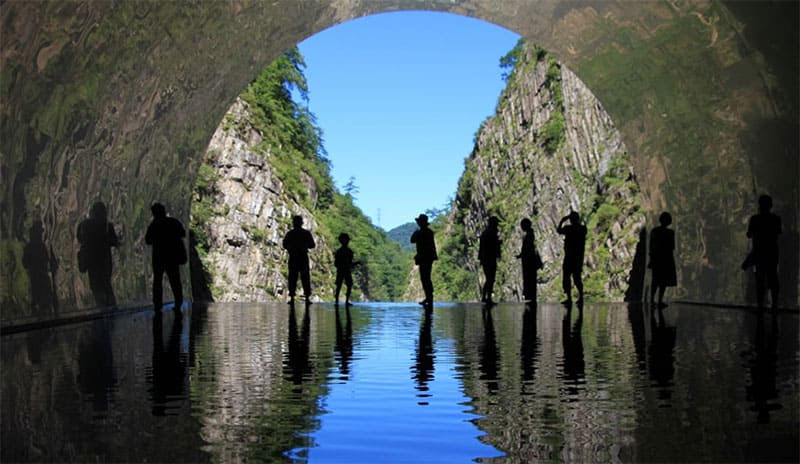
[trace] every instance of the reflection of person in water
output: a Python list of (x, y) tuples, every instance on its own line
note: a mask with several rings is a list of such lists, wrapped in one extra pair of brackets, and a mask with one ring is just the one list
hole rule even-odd
[(284, 371), (289, 377), (294, 385), (301, 385), (311, 372), (309, 360), (310, 348), (310, 317), (308, 305), (305, 305), (300, 335), (298, 337), (298, 326), (295, 314), (295, 305), (291, 304), (289, 308), (288, 333), (288, 352), (284, 357)]
[[(417, 384), (416, 389), (419, 392), (416, 397), (423, 398), (431, 396), (426, 393), (428, 390), (428, 382), (433, 379), (434, 365), (434, 354), (432, 336), (432, 311), (428, 308), (426, 308), (420, 328), (418, 346), (416, 352), (416, 362), (413, 369), (414, 374), (413, 377)], [(429, 404), (421, 400), (418, 404), (423, 405)]]
[(44, 229), (41, 220), (33, 221), (30, 230), (30, 239), (24, 248), (22, 262), (28, 274), (31, 292), (31, 302), (32, 310), (36, 313), (56, 308), (56, 297), (52, 277), (57, 267), (55, 256), (48, 248), (43, 239)]
[(119, 241), (113, 225), (108, 221), (106, 205), (101, 202), (96, 202), (92, 207), (89, 217), (80, 223), (77, 230), (77, 237), (80, 247), (79, 267), (85, 267), (88, 274), (91, 290), (95, 298), (96, 305), (100, 307), (116, 305), (116, 301), (111, 282), (112, 270), (112, 259), (111, 248), (119, 246)]
[(99, 412), (108, 411), (117, 382), (115, 372), (111, 337), (112, 321), (97, 321), (92, 323), (90, 331), (79, 345), (78, 354), (78, 383), (81, 392), (90, 395), (94, 411)]
[(535, 378), (537, 359), (539, 352), (539, 340), (537, 332), (537, 313), (535, 305), (526, 305), (523, 315), (522, 322), (522, 335), (520, 352), (523, 382), (530, 382)]
[(349, 307), (345, 306), (345, 311), (346, 317), (344, 330), (342, 330), (339, 311), (338, 307), (335, 308), (336, 338), (335, 346), (336, 354), (340, 365), (339, 369), (343, 379), (341, 380), (347, 380), (349, 373), (349, 363), (352, 357), (353, 351), (352, 326), (351, 316)]
[(772, 316), (770, 331), (766, 333), (763, 313), (759, 313), (756, 328), (753, 344), (753, 349), (748, 363), (750, 371), (749, 385), (746, 386), (746, 399), (754, 403), (750, 410), (757, 413), (758, 423), (765, 424), (770, 422), (770, 412), (781, 409), (782, 405), (776, 402), (779, 398), (779, 391), (777, 385), (777, 347), (779, 334), (776, 317)]
[(647, 365), (647, 352), (646, 327), (643, 306), (634, 302), (628, 303), (628, 319), (631, 327), (633, 342), (636, 358), (637, 365), (641, 373), (646, 375)]
[(498, 377), (499, 373), (499, 354), (497, 348), (497, 343), (491, 308), (484, 308), (482, 311), (484, 330), (484, 334), (482, 342), (479, 348), (479, 364), (481, 372), (480, 379), (486, 382), (488, 393), (491, 395), (496, 393), (499, 387)]
[(662, 308), (657, 308), (657, 318), (656, 317), (656, 311), (651, 311), (650, 319), (651, 331), (651, 340), (648, 352), (649, 356), (649, 362), (650, 378), (655, 382), (658, 387), (658, 398), (667, 401), (671, 399), (673, 382), (674, 368), (674, 350), (676, 342), (676, 327), (670, 327), (666, 326)]
[(168, 415), (170, 409), (178, 409), (179, 406), (169, 406), (170, 402), (179, 401), (187, 395), (185, 386), (187, 370), (187, 360), (181, 353), (181, 341), (184, 318), (176, 311), (166, 348), (163, 344), (163, 316), (161, 312), (156, 312), (153, 319), (153, 343), (152, 366), (147, 381), (153, 385), (151, 389), (152, 415), (157, 416)]
[(570, 330), (572, 308), (568, 307), (567, 312), (562, 321), (562, 346), (564, 359), (563, 374), (562, 379), (565, 384), (568, 397), (567, 401), (577, 401), (576, 395), (580, 392), (580, 385), (584, 383), (585, 371), (585, 365), (581, 330), (582, 332), (583, 312), (579, 305), (578, 317)]

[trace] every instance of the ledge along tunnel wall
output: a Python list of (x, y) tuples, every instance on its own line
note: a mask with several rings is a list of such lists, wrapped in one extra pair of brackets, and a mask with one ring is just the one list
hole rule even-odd
[[(744, 232), (759, 193), (771, 193), (784, 224), (781, 268), (783, 305), (798, 305), (798, 2), (629, 2), (496, 0), (360, 0), (194, 2), (8, 1), (0, 6), (2, 52), (0, 56), (2, 185), (0, 192), (2, 326), (55, 318), (94, 306), (86, 274), (78, 273), (76, 228), (96, 200), (107, 204), (110, 220), (124, 231), (123, 243), (114, 253), (113, 284), (119, 304), (150, 301), (149, 251), (143, 240), (152, 201), (164, 202), (172, 214), (187, 224), (195, 169), (221, 116), (251, 79), (280, 53), (318, 31), (360, 16), (398, 10), (427, 9), (480, 18), (508, 28), (550, 51), (589, 86), (615, 121), (631, 154), (646, 203), (649, 228), (663, 209), (673, 213), (678, 244), (679, 298), (733, 304), (752, 301), (751, 277), (738, 268), (749, 246)], [(35, 266), (23, 261), (23, 249), (41, 229), (45, 252)]]

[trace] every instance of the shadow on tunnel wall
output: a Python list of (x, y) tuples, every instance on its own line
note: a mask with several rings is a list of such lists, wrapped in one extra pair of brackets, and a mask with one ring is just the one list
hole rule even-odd
[(210, 302), (214, 301), (210, 285), (212, 278), (208, 270), (203, 263), (197, 251), (197, 238), (195, 232), (190, 229), (189, 234), (189, 269), (193, 301)]
[[(786, 122), (755, 120), (748, 123), (754, 128), (742, 136), (742, 143), (747, 149), (753, 174), (752, 214), (756, 214), (758, 194), (768, 194), (773, 198), (774, 204), (773, 212), (781, 217), (783, 228), (779, 241), (779, 268), (780, 290), (779, 300), (781, 305), (796, 307), (798, 303), (798, 279), (800, 275), (800, 255), (798, 225), (798, 179), (797, 174), (800, 170), (800, 162), (797, 157), (800, 152), (800, 142), (797, 135), (800, 131), (800, 127)], [(748, 273), (749, 278), (745, 279), (745, 300), (749, 303), (755, 303), (754, 281), (752, 273)]]
[(646, 227), (641, 227), (639, 234), (639, 238), (635, 248), (635, 252), (628, 278), (628, 288), (625, 293), (624, 298), (624, 302), (642, 302), (644, 294), (646, 267), (647, 231)]
[(44, 228), (41, 220), (35, 220), (30, 228), (29, 241), (24, 247), (22, 261), (28, 275), (31, 293), (31, 305), (36, 312), (58, 315), (58, 302), (54, 286), (55, 276), (58, 265), (56, 257), (52, 250), (44, 241)]

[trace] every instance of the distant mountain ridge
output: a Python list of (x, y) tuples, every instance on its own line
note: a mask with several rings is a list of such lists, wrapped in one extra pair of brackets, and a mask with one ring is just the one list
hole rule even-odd
[(416, 224), (413, 222), (409, 222), (388, 230), (387, 232), (387, 236), (398, 243), (404, 251), (411, 252), (414, 250), (414, 246), (410, 242), (410, 237), (417, 228)]

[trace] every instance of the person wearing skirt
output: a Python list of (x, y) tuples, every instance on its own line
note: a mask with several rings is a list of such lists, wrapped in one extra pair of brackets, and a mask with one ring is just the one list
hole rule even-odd
[(657, 304), (659, 308), (663, 308), (667, 305), (663, 303), (663, 299), (666, 287), (675, 287), (677, 283), (676, 268), (673, 254), (675, 246), (675, 238), (674, 231), (667, 227), (673, 222), (669, 212), (663, 212), (659, 218), (660, 225), (654, 228), (651, 233), (649, 250), (650, 258), (649, 266), (652, 271), (652, 276), (650, 298), (651, 304), (656, 304), (655, 295), (658, 290), (658, 299)]

